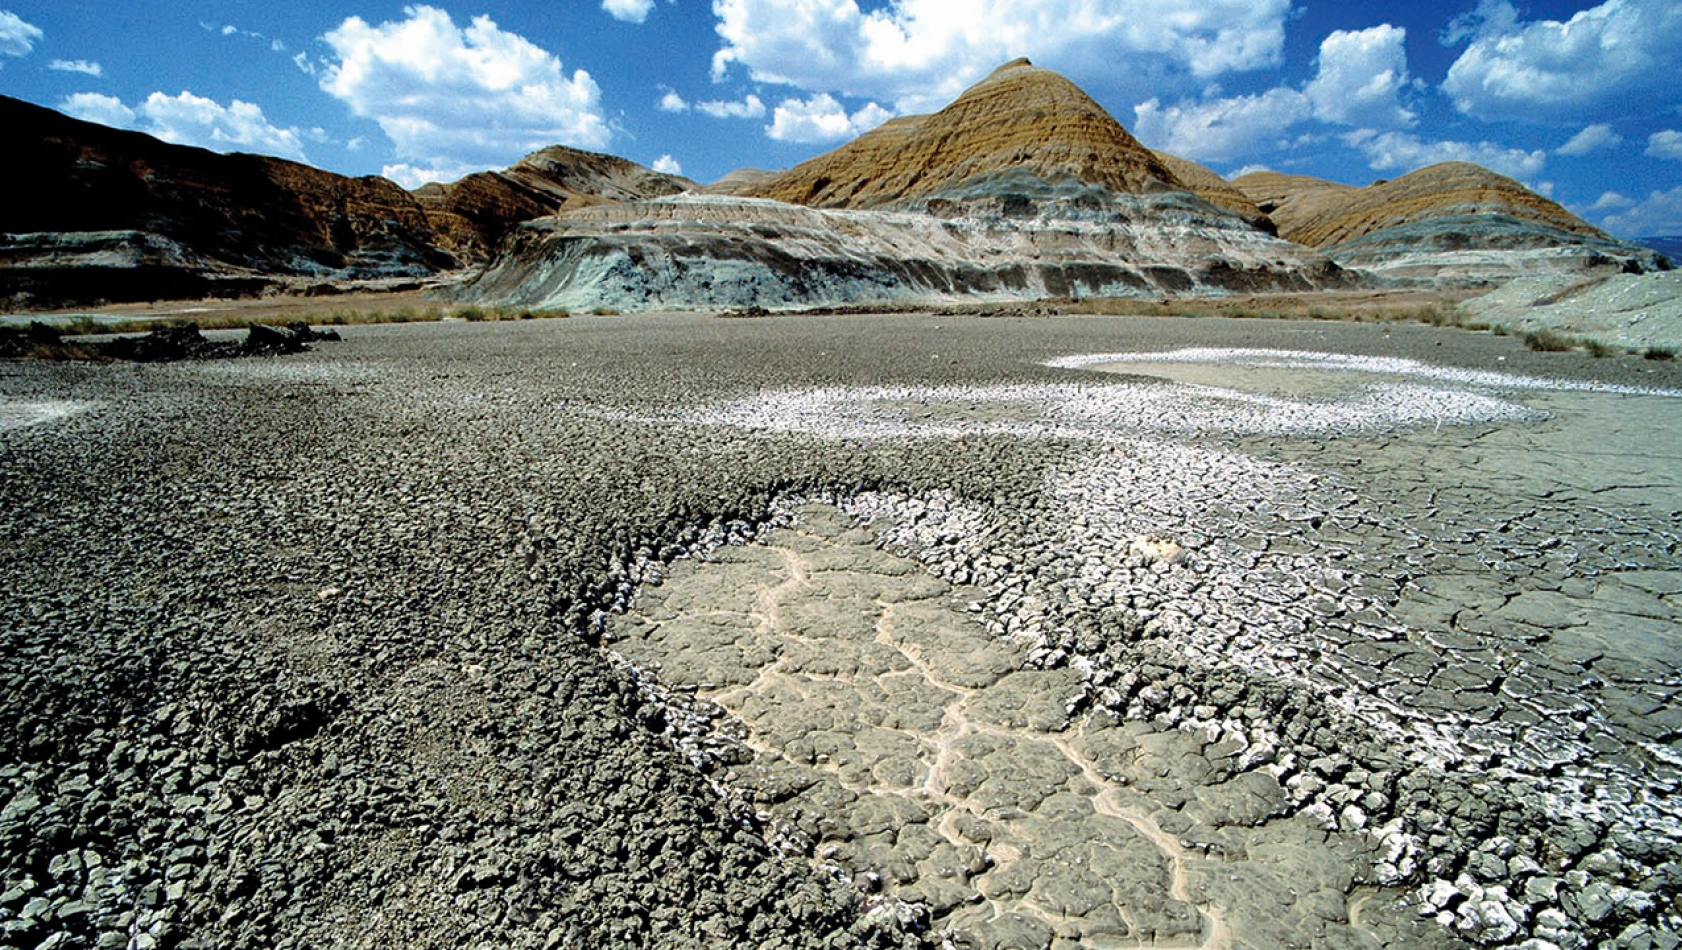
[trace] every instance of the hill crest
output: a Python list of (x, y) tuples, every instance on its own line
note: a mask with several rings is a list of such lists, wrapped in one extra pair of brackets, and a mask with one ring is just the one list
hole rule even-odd
[(936, 114), (896, 118), (841, 147), (796, 166), (754, 189), (751, 195), (822, 208), (862, 208), (903, 205), (957, 187), (976, 177), (1008, 171), (1029, 173), (1048, 181), (1078, 181), (1126, 194), (1140, 194), (1157, 187), (1186, 188), (1173, 172), (1085, 92), (1061, 75), (1019, 59), (1003, 65)]

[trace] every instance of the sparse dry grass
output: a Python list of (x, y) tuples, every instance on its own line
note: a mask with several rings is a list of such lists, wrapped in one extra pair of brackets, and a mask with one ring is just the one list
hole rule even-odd
[(1574, 348), (1577, 342), (1574, 337), (1549, 329), (1541, 329), (1527, 332), (1523, 336), (1523, 340), (1527, 348), (1533, 351), (1544, 352), (1566, 352)]
[(433, 305), (423, 306), (406, 305), (388, 309), (363, 309), (351, 307), (280, 310), (262, 314), (246, 308), (152, 317), (136, 316), (132, 318), (100, 321), (89, 315), (80, 315), (58, 326), (65, 335), (113, 335), (143, 333), (177, 322), (192, 322), (203, 330), (244, 329), (254, 324), (276, 325), (300, 321), (319, 326), (343, 326), (437, 322), (448, 319), (476, 322), (562, 318), (571, 316), (568, 310), (465, 306), (448, 309)]

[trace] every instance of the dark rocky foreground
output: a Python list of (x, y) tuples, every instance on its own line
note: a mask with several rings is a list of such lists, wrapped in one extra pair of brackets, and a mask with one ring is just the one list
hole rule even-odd
[[(1512, 341), (1426, 328), (1159, 320), (842, 317), (745, 320), (652, 317), (356, 328), (340, 345), (282, 360), (141, 365), (0, 364), (0, 946), (864, 946), (917, 940), (917, 916), (876, 913), (878, 894), (773, 847), (794, 840), (743, 812), (720, 761), (672, 747), (690, 707), (637, 680), (598, 646), (605, 618), (683, 550), (753, 534), (778, 500), (792, 496), (939, 498), (1012, 516), (1019, 539), (1059, 538), (1048, 480), (1085, 437), (1021, 438), (961, 419), (943, 438), (833, 437), (709, 423), (696, 408), (787, 387), (1113, 383), (1037, 362), (1066, 354), (1218, 344), (1405, 356), (1472, 368), (1677, 388), (1682, 370), (1644, 361), (1529, 354)], [(1029, 652), (1045, 667), (1091, 657), (1117, 674), (1086, 705), (1127, 714), (1171, 737), (1236, 719), (1249, 746), (1267, 735), (1296, 770), (1272, 778), (1220, 728), (1193, 749), (1208, 789), (1260, 782), (1256, 808), (1198, 808), (1218, 799), (1146, 783), (1138, 793), (1186, 816), (1187, 849), (1255, 848), (1261, 834), (1339, 857), (1345, 908), (1282, 900), (1271, 931), (1162, 931), (1164, 943), (1382, 945), (1675, 946), (1679, 866), (1662, 799), (1675, 788), (1674, 651), (1544, 651), (1569, 606), (1545, 601), (1515, 619), (1506, 588), (1584, 600), (1583, 583), (1616, 571), (1674, 572), (1677, 516), (1627, 484), (1575, 499), (1517, 478), (1359, 468), (1430, 444), (1418, 422), (1398, 436), (1158, 435), (1162, 445), (1218, 442), (1258, 458), (1300, 464), (1354, 493), (1331, 523), (1366, 525), (1359, 538), (1240, 509), (1176, 528), (1198, 554), (1197, 530), (1275, 532), (1276, 574), (1321, 551), (1354, 551), (1366, 567), (1396, 538), (1436, 539), (1364, 590), (1366, 616), (1297, 630), (1293, 604), (1228, 605), (1335, 660), (1336, 689), (1262, 663), (1220, 663), (1196, 622), (1154, 633), (1123, 612), (1068, 613), (1069, 646)], [(1568, 756), (1550, 765), (1472, 743), (1426, 757), (1365, 712), (1363, 688), (1436, 724), (1482, 710), (1562, 724)], [(1060, 577), (1056, 550), (1002, 545), (949, 580), (983, 586), (1008, 576)], [(1513, 681), (1559, 698), (1548, 718), (1500, 697), (1514, 666), (1462, 660), (1537, 659)], [(1341, 652), (1336, 633), (1365, 623), (1400, 630), (1395, 643)], [(931, 518), (927, 549), (963, 549), (958, 520)], [(1392, 853), (1364, 829), (1398, 820), (1417, 847)], [(1456, 444), (1475, 444), (1509, 423), (1447, 428)], [(1597, 756), (1586, 761), (1571, 743), (1592, 725)], [(1560, 799), (1557, 781), (1581, 774), (1589, 790)], [(1456, 626), (1459, 605), (1489, 629)]]
[(287, 355), (307, 351), (315, 342), (340, 340), (336, 330), (318, 331), (306, 322), (293, 322), (281, 327), (252, 323), (247, 327), (243, 341), (206, 338), (196, 323), (184, 322), (160, 326), (143, 335), (120, 335), (102, 339), (67, 338), (61, 330), (38, 321), (23, 327), (0, 327), (0, 359), (46, 359), (99, 361), (122, 360), (145, 363)]

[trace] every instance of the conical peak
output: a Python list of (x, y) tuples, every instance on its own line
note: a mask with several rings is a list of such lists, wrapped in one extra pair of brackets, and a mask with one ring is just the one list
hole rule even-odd
[(1011, 71), (1026, 68), (1034, 68), (1032, 63), (1027, 57), (1021, 57), (1013, 60), (995, 69), (987, 78), (994, 78)]
[(756, 193), (781, 200), (824, 207), (861, 207), (900, 203), (956, 188), (974, 177), (1019, 172), (1051, 182), (1075, 180), (1121, 192), (1140, 193), (1160, 183), (1181, 187), (1175, 175), (1081, 89), (1060, 74), (1019, 59), (1000, 68), (933, 115), (895, 120), (832, 152), (791, 169)]

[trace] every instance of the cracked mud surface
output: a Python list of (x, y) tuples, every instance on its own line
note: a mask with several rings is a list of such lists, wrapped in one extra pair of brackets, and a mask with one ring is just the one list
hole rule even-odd
[[(725, 781), (744, 790), (772, 823), (802, 837), (815, 853), (849, 871), (861, 888), (928, 908), (934, 929), (969, 947), (1228, 947), (1236, 925), (1249, 946), (1312, 937), (1353, 944), (1348, 924), (1349, 861), (1308, 822), (1285, 820), (1285, 790), (1265, 772), (1223, 780), (1210, 777), (1197, 736), (1097, 714), (1067, 715), (1082, 687), (1076, 671), (1026, 669), (1024, 647), (995, 637), (959, 605), (982, 594), (928, 577), (918, 563), (877, 549), (870, 534), (830, 507), (809, 506), (799, 512), (797, 527), (771, 533), (760, 546), (721, 549), (708, 563), (681, 566), (660, 586), (646, 589), (613, 634), (614, 649), (675, 685), (687, 686), (740, 722), (753, 761), (732, 768)], [(1189, 821), (1200, 821), (1218, 840), (1197, 849), (1179, 836)], [(1173, 788), (1181, 807), (1171, 808), (1141, 789)]]
[[(1682, 367), (1525, 352), (1515, 341), (1426, 328), (1155, 319), (959, 320), (938, 316), (747, 320), (654, 316), (356, 329), (337, 347), (280, 361), (162, 367), (4, 365), (0, 379), (0, 947), (722, 947), (939, 947), (945, 927), (979, 945), (1676, 948), (1682, 868), (1678, 828), (1678, 479), (1675, 398), (1639, 390), (1682, 388)], [(599, 645), (623, 609), (642, 610), (646, 644), (658, 676)], [(1048, 367), (1047, 362), (1133, 353), (1121, 374)]]
[[(938, 576), (981, 586), (968, 594), (988, 633), (1013, 640), (1036, 669), (973, 685), (942, 679), (892, 638), (898, 606), (854, 602), (872, 649), (895, 646), (906, 659), (865, 681), (803, 689), (781, 657), (779, 618), (815, 608), (804, 602), (773, 611), (778, 592), (833, 597), (794, 560), (749, 624), (761, 630), (741, 657), (701, 634), (730, 637), (729, 611), (708, 612), (705, 580), (686, 590), (695, 599), (630, 655), (677, 667), (679, 683), (735, 685), (708, 697), (740, 721), (759, 756), (813, 765), (810, 744), (776, 729), (859, 731), (874, 723), (805, 722), (809, 710), (851, 708), (903, 675), (958, 702), (921, 724), (916, 767), (891, 754), (892, 769), (945, 803), (932, 817), (913, 810), (900, 821), (945, 830), (948, 811), (1009, 807), (951, 800), (945, 769), (1035, 773), (1047, 746), (1062, 751), (1077, 809), (1101, 819), (1114, 800), (1086, 760), (1052, 734), (1086, 735), (1091, 717), (1194, 734), (1146, 814), (1162, 824), (1134, 829), (1154, 841), (1215, 841), (1224, 855), (1247, 853), (1242, 827), (1287, 814), (1345, 840), (1319, 857), (1346, 875), (1308, 911), (1246, 912), (1255, 895), (1280, 889), (1236, 886), (1220, 902), (1250, 921), (1269, 921), (1272, 939), (1348, 941), (1352, 907), (1397, 906), (1397, 894), (1355, 888), (1428, 882), (1401, 902), (1472, 943), (1582, 945), (1596, 929), (1629, 943), (1675, 940), (1670, 859), (1682, 846), (1682, 813), (1676, 803), (1679, 677), (1673, 660), (1682, 586), (1682, 466), (1661, 438), (1682, 392), (1441, 369), (1422, 363), (1276, 351), (1182, 351), (1056, 361), (1182, 379), (1172, 386), (844, 389), (766, 394), (698, 413), (713, 424), (893, 440), (948, 438), (975, 431), (1071, 442), (1066, 460), (1050, 468), (1040, 506), (1026, 510), (867, 494), (842, 504)], [(826, 844), (824, 828), (803, 830), (843, 866), (903, 887), (905, 897), (984, 946), (1001, 921), (1027, 946), (1050, 936), (1083, 942), (1152, 939), (1175, 931), (1128, 918), (1119, 894), (1103, 909), (1123, 925), (1106, 931), (1044, 896), (1068, 881), (1008, 893), (1026, 903), (1000, 904), (985, 891), (928, 898), (925, 867), (886, 875), (876, 868), (910, 859)], [(1028, 677), (1063, 676), (1042, 690), (1037, 740), (975, 767), (943, 741), (954, 725), (981, 730), (964, 712)], [(1212, 698), (1232, 689), (1142, 673), (1154, 662), (1214, 674), (1237, 670), (1301, 688), (1362, 740)], [(1186, 789), (1212, 784), (1261, 798), (1236, 822), (1187, 808)], [(1217, 946), (1235, 940), (1218, 910), (1200, 907), (1193, 930)], [(1169, 846), (1176, 888), (1143, 863), (1142, 878), (1160, 894), (1185, 899), (1183, 859)], [(963, 880), (1034, 880), (1034, 861), (993, 871), (985, 857)], [(1361, 939), (1412, 946), (1421, 940), (1391, 923)], [(1283, 879), (1313, 878), (1314, 860), (1297, 859)], [(848, 793), (878, 795), (880, 789), (841, 780)], [(1019, 790), (1031, 811), (1046, 789)], [(686, 648), (711, 657), (698, 674)], [(1252, 926), (1236, 940), (1266, 945)]]

